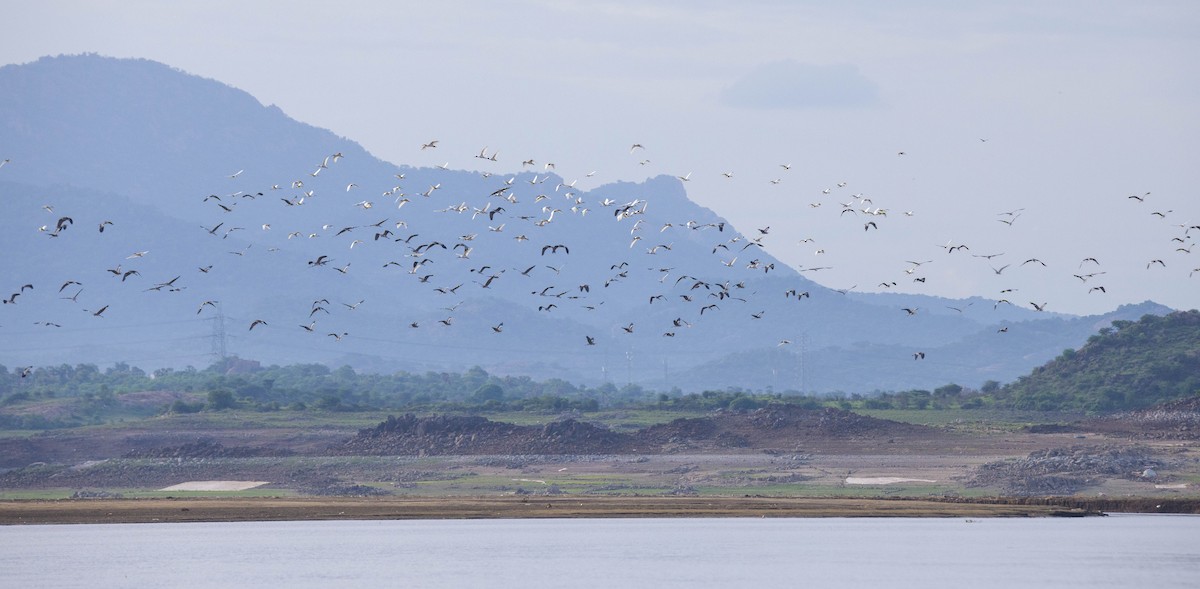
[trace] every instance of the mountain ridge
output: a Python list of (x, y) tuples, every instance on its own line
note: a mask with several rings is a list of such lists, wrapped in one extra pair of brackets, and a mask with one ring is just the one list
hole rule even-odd
[[(1077, 331), (1046, 327), (1039, 341), (981, 347), (1005, 358), (1006, 370), (939, 368), (936, 361), (912, 365), (910, 353), (956, 345), (1005, 322), (1072, 319), (1015, 307), (955, 312), (948, 298), (834, 292), (778, 261), (753, 240), (771, 237), (739, 232), (716, 212), (689, 201), (683, 182), (667, 175), (576, 191), (554, 173), (497, 169), (489, 174), (389, 164), (342, 136), (296, 121), (240, 90), (150, 61), (75, 55), (0, 68), (0, 143), (12, 150), (13, 164), (2, 169), (0, 192), (13, 212), (5, 222), (9, 249), (27, 254), (2, 262), (4, 273), (38, 285), (0, 318), (7, 330), (17, 315), (25, 334), (34, 321), (62, 323), (63, 301), (49, 292), (68, 279), (82, 282), (89, 310), (111, 304), (104, 317), (135, 343), (165, 337), (150, 324), (168, 324), (186, 312), (187, 357), (194, 363), (222, 349), (269, 362), (349, 360), (376, 369), (449, 369), (480, 365), (497, 374), (542, 364), (557, 376), (708, 388), (802, 388), (805, 378), (782, 379), (760, 349), (789, 354), (796, 360), (818, 350), (855, 349), (869, 361), (819, 390), (914, 386), (913, 380), (1013, 378), (1078, 341)], [(35, 348), (53, 351), (64, 333), (95, 350), (138, 350), (106, 342), (89, 316), (74, 309), (65, 315), (79, 326), (41, 329)], [(61, 213), (79, 221), (54, 238), (36, 228), (53, 224)], [(105, 271), (121, 264), (140, 273), (117, 283)], [(16, 347), (0, 351), (20, 365), (37, 360)], [(177, 275), (181, 290), (168, 294), (152, 287)], [(224, 318), (219, 325), (204, 300), (219, 300)], [(909, 317), (901, 309), (908, 300), (928, 307)], [(797, 352), (779, 342), (803, 339), (809, 351)], [(904, 370), (871, 367), (907, 359)], [(83, 225), (114, 221), (104, 233)], [(83, 85), (85, 94), (62, 91)]]

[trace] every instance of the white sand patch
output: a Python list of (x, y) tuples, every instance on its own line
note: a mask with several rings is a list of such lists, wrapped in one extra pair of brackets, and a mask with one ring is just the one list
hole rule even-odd
[(896, 477), (847, 477), (844, 484), (853, 485), (886, 485), (910, 482), (920, 482), (933, 483), (937, 480)]
[(189, 481), (164, 488), (160, 491), (241, 491), (259, 487), (270, 483), (269, 482), (259, 481)]
[(1185, 483), (1179, 483), (1177, 484), (1156, 484), (1155, 487), (1157, 489), (1185, 489), (1189, 486)]

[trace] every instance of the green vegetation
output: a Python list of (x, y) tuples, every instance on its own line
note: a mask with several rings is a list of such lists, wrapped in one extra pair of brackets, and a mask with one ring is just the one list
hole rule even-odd
[(1145, 408), (1160, 402), (1200, 393), (1200, 312), (1193, 310), (1161, 316), (1145, 315), (1138, 322), (1114, 321), (1111, 328), (1100, 329), (1079, 351), (1067, 349), (1056, 359), (1011, 383), (996, 393), (996, 402), (1017, 409), (1051, 410), (1078, 409), (1093, 412), (1106, 412)]
[[(684, 394), (677, 390), (658, 393), (633, 385), (619, 388), (609, 382), (592, 388), (556, 379), (536, 381), (526, 377), (495, 376), (478, 367), (459, 373), (431, 372), (424, 373), (360, 374), (347, 366), (333, 369), (317, 364), (265, 367), (254, 361), (230, 357), (205, 369), (162, 369), (149, 373), (121, 362), (103, 371), (91, 364), (53, 366), (11, 370), (0, 365), (0, 430), (8, 433), (117, 423), (162, 415), (223, 418), (224, 413), (237, 412), (242, 420), (293, 424), (306, 415), (321, 415), (321, 421), (364, 422), (358, 416), (392, 412), (488, 414), (499, 420), (523, 424), (540, 422), (544, 416), (566, 413), (590, 414), (617, 427), (639, 427), (718, 410), (749, 411), (774, 403), (788, 403), (810, 408), (835, 407), (908, 422), (952, 426), (983, 419), (997, 411), (1005, 414), (1002, 422), (1021, 423), (1013, 412), (1111, 412), (1148, 407), (1159, 402), (1200, 393), (1200, 312), (1190, 311), (1161, 316), (1147, 315), (1137, 322), (1119, 320), (1090, 338), (1080, 350), (1065, 350), (1059, 357), (1007, 386), (990, 380), (975, 389), (952, 383), (934, 389), (810, 396), (796, 392), (764, 393), (733, 389)], [(1027, 421), (1046, 421), (1044, 415)]]

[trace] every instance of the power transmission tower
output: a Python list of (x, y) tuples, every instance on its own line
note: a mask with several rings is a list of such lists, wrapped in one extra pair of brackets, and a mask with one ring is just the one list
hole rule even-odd
[(219, 303), (216, 307), (217, 314), (209, 320), (212, 322), (211, 343), (211, 354), (223, 364), (227, 358), (227, 354), (225, 322), (225, 317)]
[(807, 335), (802, 333), (799, 339), (799, 350), (798, 363), (800, 387), (801, 394), (807, 394), (808, 390), (807, 383), (806, 359)]

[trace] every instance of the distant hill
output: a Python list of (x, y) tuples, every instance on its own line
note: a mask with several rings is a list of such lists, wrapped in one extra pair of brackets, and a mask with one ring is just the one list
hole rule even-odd
[[(772, 236), (741, 233), (717, 213), (692, 203), (678, 178), (662, 176), (639, 183), (618, 182), (580, 191), (548, 168), (528, 169), (519, 162), (478, 160), (487, 173), (397, 165), (379, 160), (350, 140), (295, 120), (239, 90), (147, 60), (59, 56), (0, 68), (0, 143), (10, 163), (0, 169), (1, 297), (18, 296), (0, 309), (0, 362), (10, 366), (126, 362), (141, 366), (205, 366), (223, 354), (281, 364), (313, 362), (379, 372), (459, 371), (478, 364), (494, 374), (697, 390), (716, 388), (870, 391), (1013, 379), (1124, 315), (1078, 318), (973, 300), (841, 292), (823, 287), (769, 254)], [(1136, 315), (1170, 311), (1149, 302)], [(922, 313), (911, 317), (901, 308), (920, 305)]]
[(1200, 393), (1200, 311), (1173, 312), (1164, 316), (1146, 315), (1136, 321), (1119, 320), (1089, 338), (1079, 350), (1068, 349), (1055, 359), (1002, 388), (997, 398), (1021, 409), (1083, 409), (1095, 411), (1113, 411), (1145, 408), (1161, 402)]

